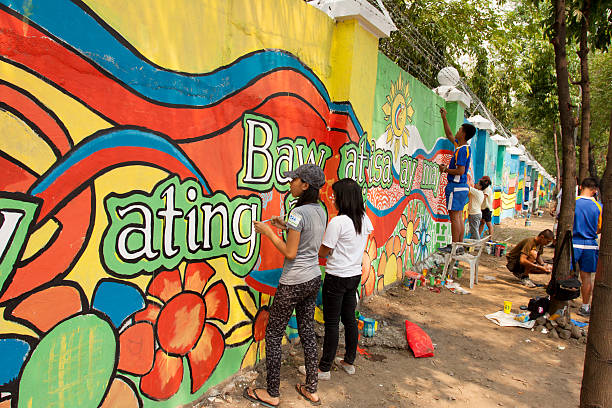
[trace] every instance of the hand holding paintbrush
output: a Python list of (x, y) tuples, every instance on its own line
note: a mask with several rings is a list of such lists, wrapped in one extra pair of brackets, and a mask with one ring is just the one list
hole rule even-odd
[(278, 216), (273, 216), (271, 218), (259, 221), (258, 222), (262, 223), (271, 222), (271, 225), (275, 227), (283, 230), (287, 229), (285, 220), (282, 217)]

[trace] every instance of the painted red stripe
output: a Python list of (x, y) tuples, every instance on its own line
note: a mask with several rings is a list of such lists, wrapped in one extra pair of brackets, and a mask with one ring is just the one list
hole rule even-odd
[(346, 115), (330, 113), (326, 103), (312, 83), (295, 71), (286, 70), (276, 71), (261, 78), (248, 88), (214, 106), (206, 108), (176, 108), (163, 106), (146, 101), (98, 71), (93, 65), (54, 41), (33, 27), (24, 28), (24, 22), (5, 12), (0, 12), (0, 53), (10, 59), (26, 66), (60, 86), (69, 93), (79, 98), (95, 110), (119, 124), (140, 126), (164, 133), (176, 140), (187, 139), (216, 132), (241, 117), (245, 110), (253, 109), (264, 100), (266, 96), (277, 93), (296, 93), (310, 102), (329, 122), (331, 127), (340, 127), (348, 129), (354, 139), (357, 133)]
[(69, 141), (68, 137), (63, 130), (54, 119), (43, 109), (37, 104), (25, 95), (12, 88), (5, 85), (0, 85), (0, 100), (21, 113), (37, 126), (49, 139), (53, 144), (62, 154), (66, 154), (70, 149)]
[(0, 302), (4, 302), (36, 288), (65, 272), (75, 258), (82, 246), (86, 241), (87, 231), (90, 224), (91, 202), (91, 189), (86, 189), (68, 203), (57, 214), (55, 218), (60, 222), (63, 228), (52, 245), (26, 265), (17, 269), (7, 290), (2, 295)]
[(127, 166), (136, 158), (142, 159), (144, 164), (148, 163), (155, 164), (163, 163), (163, 169), (178, 175), (182, 178), (195, 177), (192, 173), (184, 167), (182, 163), (170, 155), (153, 149), (138, 147), (117, 147), (101, 150), (92, 154), (67, 170), (60, 176), (46, 189), (37, 195), (44, 200), (38, 220), (43, 218), (57, 206), (60, 201), (67, 197), (89, 179), (99, 175), (112, 167), (117, 167), (123, 164)]
[(256, 280), (248, 274), (245, 278), (245, 282), (252, 288), (259, 292), (264, 293), (271, 296), (275, 296), (276, 288), (260, 282)]
[(0, 190), (10, 192), (19, 192), (26, 193), (30, 187), (35, 181), (36, 177), (16, 164), (0, 156), (0, 173), (3, 177), (0, 177)]

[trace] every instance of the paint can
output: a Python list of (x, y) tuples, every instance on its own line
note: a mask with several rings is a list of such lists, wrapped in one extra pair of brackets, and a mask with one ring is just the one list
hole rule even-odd
[(496, 244), (495, 247), (495, 256), (500, 257), (504, 256), (506, 251), (507, 245), (508, 244)]
[(363, 335), (366, 337), (373, 337), (375, 333), (377, 330), (377, 322), (375, 319), (367, 318), (362, 316), (360, 319), (363, 323)]

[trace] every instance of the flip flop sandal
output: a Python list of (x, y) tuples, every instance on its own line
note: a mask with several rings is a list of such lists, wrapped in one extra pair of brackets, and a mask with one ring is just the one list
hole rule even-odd
[(296, 384), (296, 390), (300, 396), (310, 403), (311, 405), (316, 406), (320, 406), (321, 404), (321, 400), (314, 401), (307, 396), (303, 391), (304, 384)]
[(243, 393), (243, 397), (251, 402), (256, 403), (269, 408), (275, 408), (280, 406), (280, 403), (275, 405), (267, 402), (261, 399), (258, 396), (254, 387), (252, 390), (253, 396), (250, 395), (249, 392), (250, 387), (248, 387), (244, 389)]

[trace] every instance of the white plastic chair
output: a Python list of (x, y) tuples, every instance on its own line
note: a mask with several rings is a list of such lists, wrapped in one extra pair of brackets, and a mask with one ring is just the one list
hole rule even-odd
[[(445, 263), (442, 280), (445, 280), (451, 267), (452, 268), (456, 261), (462, 261), (468, 263), (470, 270), (470, 288), (473, 288), (474, 284), (478, 284), (478, 265), (481, 254), (487, 242), (490, 240), (491, 236), (487, 236), (478, 240), (467, 239), (463, 242), (452, 243), (452, 248), (451, 252), (445, 255)], [(460, 246), (466, 249), (464, 253), (460, 255), (456, 254), (457, 248)], [(467, 248), (470, 248), (473, 253), (469, 253)]]

